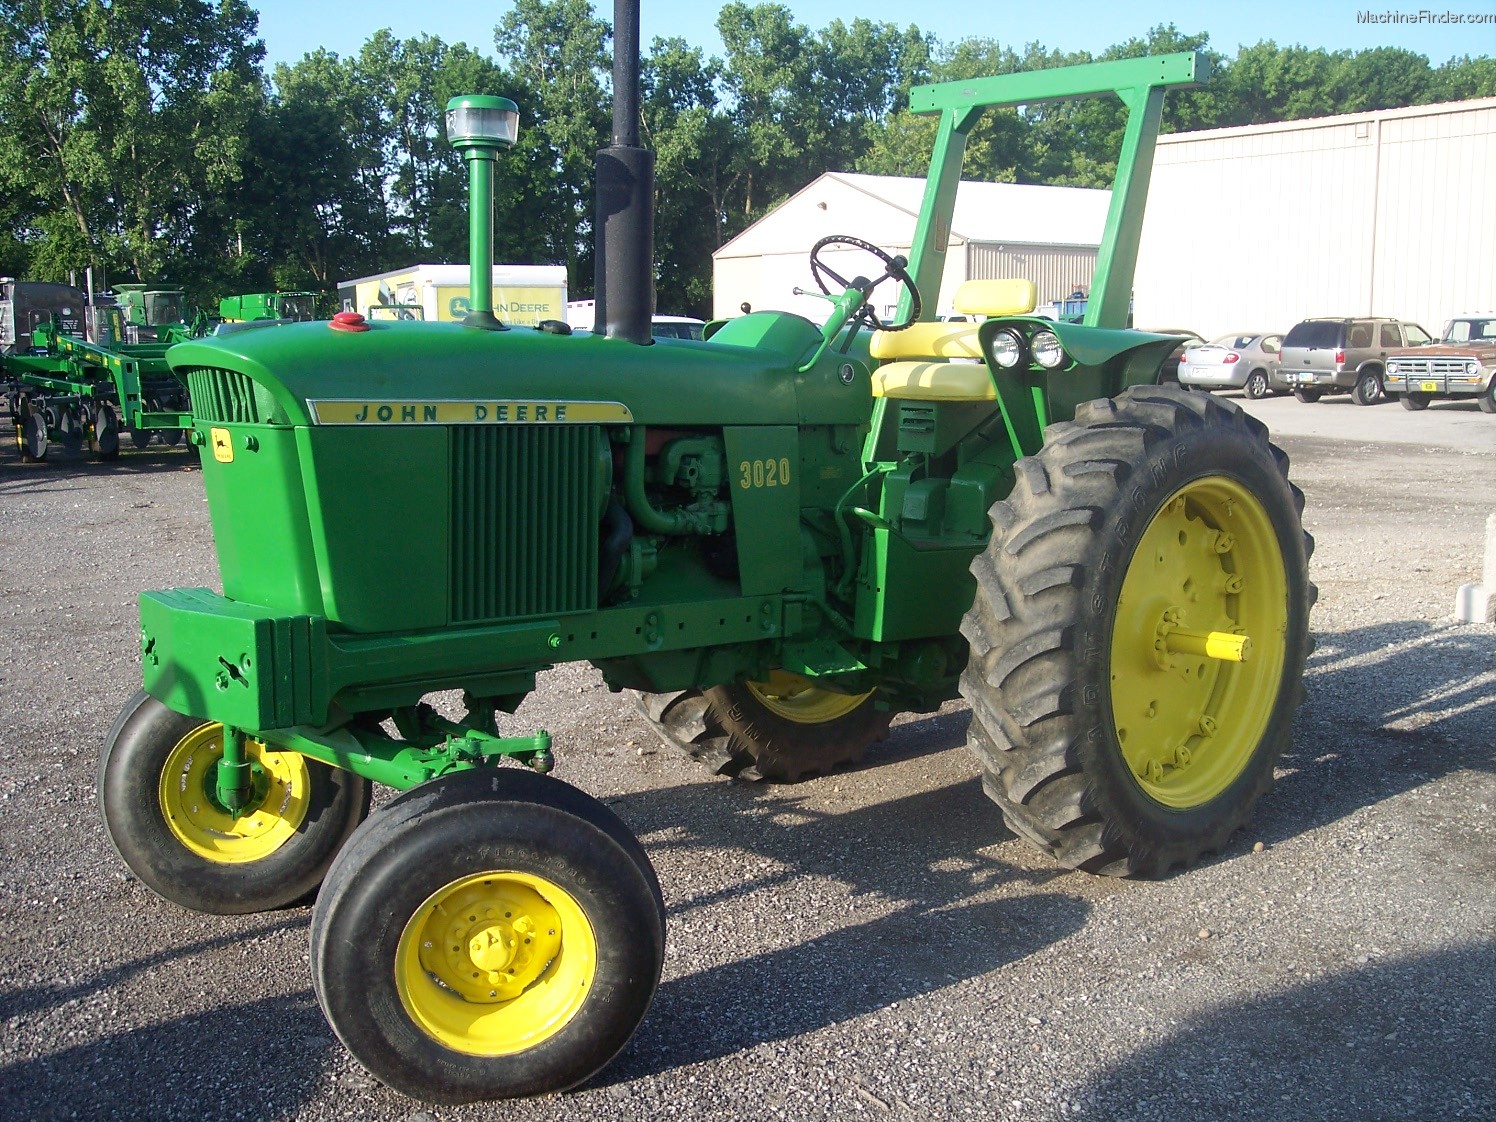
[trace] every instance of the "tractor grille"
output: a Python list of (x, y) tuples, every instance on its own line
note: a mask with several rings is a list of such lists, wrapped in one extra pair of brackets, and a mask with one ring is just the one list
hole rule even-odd
[(599, 561), (598, 528), (600, 501), (596, 454), (597, 426), (559, 425), (553, 426), (454, 426), (451, 431), (451, 615), (453, 622), (476, 622), (588, 611), (596, 608)]
[(261, 419), (251, 379), (239, 372), (216, 368), (193, 368), (188, 371), (187, 379), (192, 411), (196, 418), (212, 422), (227, 423), (258, 423)]

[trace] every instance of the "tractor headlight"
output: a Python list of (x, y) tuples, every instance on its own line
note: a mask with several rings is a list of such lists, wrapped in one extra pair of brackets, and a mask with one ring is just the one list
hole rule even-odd
[(1007, 369), (1014, 367), (1021, 361), (1023, 353), (1022, 341), (1015, 331), (1003, 329), (994, 333), (991, 342), (992, 357), (998, 366)]
[(1041, 366), (1047, 369), (1055, 369), (1065, 362), (1066, 356), (1057, 336), (1052, 331), (1042, 330), (1032, 337), (1030, 344), (1034, 360)]

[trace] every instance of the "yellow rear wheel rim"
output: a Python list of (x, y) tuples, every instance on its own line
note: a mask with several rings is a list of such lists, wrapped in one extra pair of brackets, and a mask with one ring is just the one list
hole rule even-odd
[(273, 751), (259, 741), (245, 739), (245, 752), (254, 774), (254, 789), (261, 797), (237, 816), (222, 808), (215, 798), (216, 766), (223, 754), (222, 725), (212, 723), (197, 727), (178, 742), (167, 757), (160, 776), (159, 805), (170, 832), (185, 848), (211, 862), (225, 864), (251, 863), (271, 855), (294, 836), (306, 818), (311, 786), (305, 759), (298, 753)]
[(839, 693), (816, 686), (807, 678), (780, 670), (774, 670), (766, 682), (746, 682), (747, 688), (764, 707), (776, 715), (799, 724), (816, 725), (835, 721), (852, 713), (872, 695), (872, 691), (860, 694)]
[[(1172, 494), (1149, 522), (1127, 567), (1114, 617), (1110, 680), (1113, 723), (1128, 768), (1147, 796), (1168, 807), (1186, 809), (1206, 804), (1239, 778), (1262, 740), (1282, 685), (1288, 619), (1286, 566), (1278, 538), (1265, 508), (1251, 491), (1231, 478), (1212, 476), (1193, 481)], [(1239, 651), (1244, 636), (1247, 655), (1241, 662), (1226, 652)], [(1210, 653), (1194, 653), (1208, 634)]]
[(493, 870), (451, 882), (428, 897), (403, 928), (396, 954), (395, 975), (400, 999), (408, 1015), (426, 1034), (453, 1051), (478, 1056), (512, 1055), (534, 1047), (560, 1032), (576, 1015), (591, 991), (597, 971), (597, 946), (592, 927), (575, 898), (554, 883), (530, 873)]

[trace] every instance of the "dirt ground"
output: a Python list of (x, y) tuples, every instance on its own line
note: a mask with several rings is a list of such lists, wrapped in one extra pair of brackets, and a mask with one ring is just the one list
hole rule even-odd
[(457, 1120), (782, 1119), (1488, 1119), (1496, 1117), (1496, 748), (1496, 627), (1452, 622), (1455, 588), (1480, 578), (1485, 518), (1496, 509), (1496, 420), (1462, 404), (1423, 412), (1282, 400), (1254, 403), (1291, 456), (1315, 539), (1316, 638), (1293, 747), (1250, 829), (1200, 867), (1158, 882), (1114, 882), (1062, 871), (1005, 830), (964, 747), (965, 709), (901, 721), (865, 767), (786, 787), (714, 779), (658, 743), (630, 707), (585, 666), (550, 671), (513, 724), (555, 735), (559, 776), (605, 798), (642, 839), (660, 875), (669, 912), (666, 976), (646, 1021), (623, 1055), (590, 1084), (563, 1097), (458, 1108), (426, 1108), (377, 1085), (334, 1040), (310, 995), (306, 908), (246, 918), (196, 915), (160, 901), (127, 873), (103, 834), (93, 788), (101, 737), (138, 683), (135, 595), (144, 588), (217, 584), (201, 479), (182, 451), (128, 452), (113, 466), (66, 459), (24, 466), (9, 446), (0, 457), (0, 1115), (7, 1119), (304, 1119)]

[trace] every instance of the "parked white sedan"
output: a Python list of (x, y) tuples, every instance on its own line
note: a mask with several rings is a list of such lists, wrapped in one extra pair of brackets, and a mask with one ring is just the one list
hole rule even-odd
[(1209, 343), (1188, 347), (1180, 363), (1178, 375), (1180, 384), (1207, 389), (1241, 389), (1247, 398), (1258, 399), (1271, 393), (1271, 373), (1281, 350), (1282, 334), (1249, 333), (1225, 335)]

